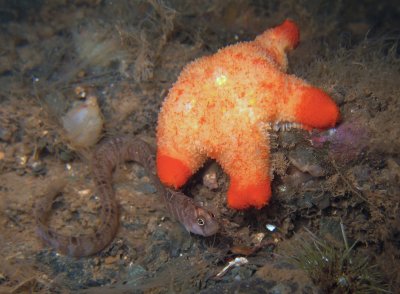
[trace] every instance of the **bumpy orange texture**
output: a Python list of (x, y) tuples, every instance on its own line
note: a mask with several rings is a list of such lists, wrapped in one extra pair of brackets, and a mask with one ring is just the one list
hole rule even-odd
[(281, 25), (266, 31), (251, 42), (244, 42), (223, 48), (213, 55), (201, 58), (187, 65), (183, 70), (164, 102), (159, 115), (157, 134), (157, 172), (162, 182), (170, 186), (177, 188), (183, 185), (191, 175), (197, 171), (208, 157), (216, 159), (231, 179), (228, 195), (228, 204), (231, 208), (240, 209), (251, 207), (261, 208), (268, 203), (271, 193), (269, 170), (269, 140), (267, 134), (269, 123), (280, 122), (295, 122), (303, 124), (308, 129), (315, 128), (322, 129), (334, 126), (339, 118), (339, 110), (334, 101), (323, 91), (292, 75), (286, 74), (287, 66), (287, 52), (295, 48), (299, 41), (299, 30), (294, 22), (286, 20)]

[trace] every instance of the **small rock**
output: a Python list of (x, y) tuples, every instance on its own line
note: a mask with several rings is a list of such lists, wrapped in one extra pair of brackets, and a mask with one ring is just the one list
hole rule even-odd
[(46, 164), (44, 162), (40, 161), (35, 161), (31, 163), (30, 166), (32, 170), (32, 173), (37, 176), (39, 175), (43, 175), (47, 173), (47, 171)]
[(63, 161), (64, 163), (68, 162), (71, 162), (74, 158), (74, 153), (72, 151), (68, 150), (61, 150), (59, 154), (61, 161)]
[(105, 258), (104, 263), (107, 265), (113, 264), (118, 261), (118, 257), (116, 256), (109, 256)]
[(31, 157), (28, 162), (28, 166), (32, 171), (32, 173), (36, 176), (42, 175), (46, 174), (47, 170), (46, 165), (43, 161), (39, 160), (34, 160), (33, 157)]
[(253, 274), (253, 270), (249, 268), (245, 267), (234, 267), (236, 268), (232, 268), (231, 272), (227, 274), (224, 278), (224, 280), (231, 281), (232, 279), (236, 281), (244, 281), (249, 279)]
[(203, 185), (207, 187), (207, 188), (211, 190), (215, 190), (218, 189), (219, 185), (218, 184), (217, 171), (218, 167), (217, 164), (214, 163), (208, 167), (204, 174), (203, 179)]
[(343, 239), (342, 232), (340, 224), (340, 219), (336, 217), (322, 217), (320, 221), (320, 227), (319, 234), (325, 239), (330, 241), (328, 242), (333, 242), (336, 246), (340, 246), (343, 245)]
[(285, 218), (285, 219), (282, 224), (281, 227), (281, 231), (285, 234), (287, 234), (293, 231), (294, 227), (294, 225), (291, 219), (289, 218)]
[(93, 260), (93, 264), (96, 266), (100, 265), (100, 258), (98, 257), (94, 257)]
[(330, 206), (330, 199), (329, 194), (325, 193), (322, 193), (322, 195), (320, 195), (313, 197), (312, 202), (321, 210), (322, 210)]
[(4, 275), (0, 273), (0, 284), (1, 284), (7, 280), (7, 279)]
[(16, 156), (16, 161), (17, 165), (19, 165), (21, 167), (25, 167), (28, 161), (28, 156), (24, 155), (20, 155)]
[(157, 189), (152, 184), (148, 183), (141, 183), (135, 187), (138, 192), (141, 192), (147, 194), (153, 194), (157, 192)]
[[(251, 237), (252, 241), (253, 244), (258, 245), (262, 242), (265, 236), (265, 233), (260, 232), (255, 234)], [(276, 227), (270, 224), (267, 224), (266, 226), (268, 230), (272, 232), (273, 231), (277, 228)], [(275, 227), (274, 228), (272, 231), (271, 227), (272, 228), (271, 226)]]
[(131, 287), (139, 286), (137, 285), (141, 283), (139, 282), (146, 277), (147, 273), (146, 269), (139, 265), (131, 263), (129, 266), (127, 276), (127, 281), (126, 285), (128, 285)]
[(308, 192), (305, 192), (303, 196), (304, 197), (299, 198), (297, 204), (300, 209), (309, 208), (311, 208), (313, 205), (312, 196), (313, 198), (312, 193)]
[[(291, 187), (292, 189), (295, 188), (299, 187), (312, 178), (312, 176), (308, 173), (303, 172), (293, 167), (288, 170), (287, 174), (282, 177), (283, 183), (285, 184), (286, 188)], [(282, 191), (280, 192), (284, 192), (286, 191)]]
[(128, 273), (129, 277), (134, 279), (142, 276), (146, 274), (147, 272), (142, 266), (134, 264), (133, 263), (130, 267), (129, 265), (129, 271)]
[(298, 146), (298, 147), (290, 152), (288, 156), (291, 163), (302, 172), (307, 172), (315, 177), (320, 177), (325, 175), (325, 170), (321, 167), (319, 158), (318, 158), (316, 153), (314, 149), (302, 146)]

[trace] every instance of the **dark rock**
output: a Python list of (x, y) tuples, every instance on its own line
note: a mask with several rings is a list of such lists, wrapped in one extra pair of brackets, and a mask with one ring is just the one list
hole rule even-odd
[(153, 194), (157, 192), (157, 189), (152, 184), (148, 183), (140, 183), (135, 187), (138, 192), (141, 192), (145, 194)]

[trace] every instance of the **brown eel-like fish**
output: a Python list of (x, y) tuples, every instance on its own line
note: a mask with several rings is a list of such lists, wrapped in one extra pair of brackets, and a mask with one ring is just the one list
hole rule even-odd
[(53, 200), (60, 192), (65, 184), (59, 184), (57, 188), (52, 187), (45, 198), (37, 203), (35, 211), (35, 216), (38, 234), (44, 242), (64, 254), (76, 257), (88, 256), (103, 250), (113, 239), (118, 229), (119, 219), (118, 206), (112, 185), (112, 173), (117, 164), (126, 161), (134, 161), (142, 165), (148, 172), (164, 202), (167, 209), (189, 232), (204, 236), (214, 235), (219, 229), (219, 224), (213, 214), (195, 203), (193, 199), (180, 192), (165, 187), (159, 180), (156, 174), (154, 154), (148, 144), (140, 139), (126, 136), (108, 139), (95, 150), (92, 162), (92, 171), (97, 190), (97, 194), (101, 202), (101, 210), (100, 215), (101, 223), (94, 233), (69, 236), (61, 234), (49, 227), (47, 223), (51, 212)]

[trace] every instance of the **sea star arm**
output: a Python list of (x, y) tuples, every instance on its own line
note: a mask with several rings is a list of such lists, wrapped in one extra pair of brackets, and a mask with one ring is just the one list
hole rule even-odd
[(280, 97), (277, 100), (279, 111), (277, 117), (277, 121), (284, 121), (300, 123), (307, 129), (324, 129), (332, 127), (336, 124), (339, 119), (339, 108), (331, 97), (321, 89), (312, 86), (308, 83), (292, 75), (279, 74), (286, 80), (282, 85)]
[[(185, 184), (187, 180), (191, 177), (193, 173), (201, 167), (206, 159), (206, 155), (193, 148), (192, 139), (193, 138), (180, 136), (180, 140), (176, 140), (176, 137), (167, 142), (179, 142), (176, 144), (171, 143), (168, 145), (163, 145), (159, 144), (156, 157), (157, 165), (157, 170), (158, 176), (163, 183), (171, 187), (178, 188)], [(184, 144), (180, 142), (187, 142)]]
[(260, 208), (267, 204), (271, 196), (270, 180), (269, 173), (269, 143), (267, 138), (255, 127), (250, 129), (235, 136), (230, 143), (223, 146), (221, 152), (216, 159), (221, 165), (230, 178), (230, 185), (227, 194), (229, 207), (236, 209), (245, 209), (251, 206)]

